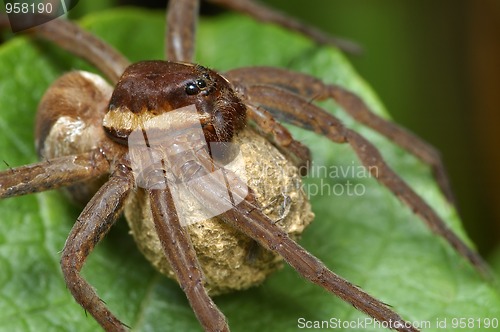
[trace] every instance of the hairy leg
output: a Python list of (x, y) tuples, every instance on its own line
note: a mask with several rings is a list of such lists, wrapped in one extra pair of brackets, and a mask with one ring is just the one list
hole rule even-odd
[(305, 145), (294, 139), (290, 132), (282, 125), (273, 118), (271, 114), (264, 109), (250, 106), (248, 108), (247, 115), (249, 120), (253, 121), (258, 131), (264, 136), (269, 137), (280, 150), (284, 154), (298, 167), (302, 176), (306, 175), (311, 159), (310, 150)]
[(316, 28), (306, 24), (292, 17), (254, 1), (246, 0), (208, 0), (208, 1), (248, 15), (260, 21), (273, 23), (283, 27), (283, 28), (298, 32), (310, 38), (320, 44), (327, 44), (335, 46), (342, 50), (351, 53), (361, 53), (361, 47), (357, 44), (351, 41), (331, 36)]
[(105, 183), (87, 205), (78, 218), (69, 235), (62, 253), (61, 266), (67, 286), (78, 303), (95, 318), (98, 323), (107, 331), (126, 331), (124, 325), (113, 315), (88, 282), (83, 279), (80, 273), (86, 259), (96, 245), (107, 233), (116, 220), (121, 210), (125, 200), (133, 184), (132, 172), (125, 165), (119, 164), (116, 171), (111, 176), (109, 181)]
[(165, 254), (176, 275), (178, 282), (185, 293), (199, 321), (206, 331), (229, 331), (229, 328), (223, 315), (208, 295), (203, 283), (204, 276), (187, 232), (185, 227), (181, 225), (174, 204), (170, 191), (167, 184), (166, 189), (153, 189), (149, 190), (154, 223)]
[(376, 170), (373, 176), (382, 184), (390, 190), (428, 225), (431, 230), (442, 237), (464, 257), (486, 276), (490, 275), (489, 268), (482, 258), (470, 248), (454, 233), (448, 227), (435, 211), (402, 179), (388, 166), (376, 148), (361, 135), (347, 128), (335, 117), (297, 95), (283, 89), (267, 85), (250, 85), (243, 88), (246, 94), (247, 101), (255, 107), (262, 107), (270, 110), (273, 115), (292, 124), (325, 136), (335, 143), (349, 143), (364, 166), (371, 171)]
[(76, 183), (93, 179), (108, 172), (109, 170), (109, 163), (102, 152), (98, 149), (79, 155), (67, 156), (49, 160), (0, 172), (0, 199), (28, 194), (72, 185)]
[[(246, 190), (240, 191), (241, 188), (246, 188), (246, 184), (230, 171), (224, 170), (225, 176), (225, 183), (217, 181), (206, 181), (206, 177), (198, 180), (190, 181), (189, 190), (198, 201), (209, 210), (213, 208), (218, 212), (221, 205), (221, 197), (226, 197), (224, 203), (233, 207), (221, 215), (222, 219), (229, 225), (239, 230), (256, 241), (265, 248), (278, 253), (303, 277), (316, 284), (351, 304), (359, 310), (382, 322), (388, 322), (393, 329), (401, 331), (410, 331), (414, 332), (418, 330), (405, 321), (385, 304), (353, 285), (330, 270), (319, 260), (308, 252), (298, 244), (289, 238), (286, 232), (264, 214), (255, 200), (250, 187), (248, 196)], [(211, 172), (199, 162), (197, 176), (203, 176)], [(235, 205), (234, 201), (241, 202)]]
[(226, 74), (230, 81), (237, 82), (242, 85), (261, 84), (267, 84), (280, 87), (293, 92), (308, 100), (324, 100), (330, 98), (334, 99), (349, 115), (362, 124), (373, 129), (391, 140), (396, 144), (413, 154), (423, 161), (431, 166), (435, 178), (449, 202), (453, 205), (455, 201), (447, 175), (439, 153), (435, 148), (406, 129), (373, 113), (363, 101), (353, 93), (337, 85), (327, 84), (312, 76), (279, 68), (265, 67), (249, 67), (232, 70)]
[(81, 28), (73, 22), (59, 18), (48, 22), (45, 24), (30, 29), (35, 35), (51, 41), (62, 48), (86, 60), (101, 71), (114, 83), (116, 83), (125, 69), (130, 63), (128, 60), (111, 46), (92, 34)]
[(199, 8), (199, 0), (171, 0), (168, 5), (167, 12), (167, 26), (165, 45), (166, 49), (165, 52), (167, 60), (171, 61), (192, 62), (194, 57), (196, 28)]
[[(116, 83), (125, 69), (130, 64), (127, 59), (111, 46), (99, 38), (88, 32), (69, 20), (59, 18), (50, 21), (46, 23), (27, 30), (28, 33), (32, 33), (36, 36), (41, 37), (54, 43), (64, 49), (84, 59), (93, 65), (105, 74), (109, 78), (112, 83)], [(8, 27), (8, 20), (6, 14), (0, 14), (0, 27)]]

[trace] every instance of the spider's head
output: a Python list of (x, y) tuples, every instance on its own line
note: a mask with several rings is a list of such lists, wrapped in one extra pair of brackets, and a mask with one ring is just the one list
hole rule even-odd
[(178, 110), (184, 107), (194, 105), (197, 112), (197, 119), (185, 119), (185, 123), (193, 123), (193, 120), (201, 125), (207, 142), (229, 142), (235, 133), (244, 126), (246, 118), (246, 108), (232, 90), (228, 81), (217, 73), (202, 66), (183, 63), (163, 61), (144, 61), (133, 64), (126, 69), (115, 88), (110, 101), (108, 111), (104, 118), (103, 125), (106, 132), (112, 139), (122, 144), (127, 144), (127, 139), (132, 131), (142, 129), (145, 122), (155, 123), (153, 119), (167, 112)]

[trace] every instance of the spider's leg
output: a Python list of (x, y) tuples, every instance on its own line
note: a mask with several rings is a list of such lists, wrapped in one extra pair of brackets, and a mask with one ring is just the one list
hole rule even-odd
[(106, 173), (109, 169), (109, 163), (100, 149), (96, 149), (89, 152), (78, 155), (65, 156), (7, 170), (0, 172), (0, 199), (14, 196), (18, 196), (72, 185), (76, 183), (90, 180)]
[(279, 254), (302, 276), (311, 282), (320, 286), (374, 318), (382, 322), (387, 322), (394, 329), (401, 331), (419, 331), (405, 321), (395, 312), (386, 305), (368, 294), (331, 271), (319, 260), (295, 242), (275, 223), (264, 214), (255, 200), (250, 187), (248, 191), (240, 189), (247, 187), (245, 183), (230, 171), (223, 169), (225, 181), (207, 181), (207, 175), (211, 172), (199, 162), (197, 170), (198, 179), (189, 182), (189, 190), (201, 204), (214, 213), (220, 212), (221, 200), (231, 208), (220, 215), (227, 224), (239, 230), (256, 241), (265, 248)]
[(36, 35), (53, 42), (57, 45), (86, 60), (101, 71), (114, 83), (116, 83), (125, 69), (130, 63), (125, 57), (110, 45), (72, 22), (64, 19), (56, 19), (31, 29)]
[(61, 264), (66, 284), (75, 299), (86, 311), (90, 313), (101, 326), (107, 331), (126, 331), (125, 327), (110, 311), (96, 293), (89, 283), (84, 280), (80, 274), (86, 259), (99, 241), (104, 237), (116, 220), (133, 184), (132, 172), (125, 165), (119, 164), (116, 170), (110, 177), (109, 181), (104, 184), (86, 206), (78, 218), (69, 235), (62, 253)]
[(229, 331), (229, 328), (223, 315), (208, 295), (203, 283), (204, 276), (187, 232), (185, 228), (180, 223), (170, 190), (167, 184), (166, 189), (153, 189), (149, 190), (154, 223), (166, 257), (173, 269), (178, 281), (186, 295), (199, 321), (206, 331)]
[(360, 45), (348, 40), (332, 36), (312, 26), (304, 23), (290, 16), (255, 1), (247, 0), (206, 0), (208, 1), (248, 15), (260, 21), (273, 23), (288, 29), (302, 34), (310, 38), (320, 44), (327, 44), (335, 46), (344, 51), (351, 53), (357, 54), (362, 51)]
[(267, 67), (248, 67), (229, 71), (226, 75), (230, 81), (241, 82), (248, 85), (253, 84), (268, 84), (281, 87), (298, 94), (307, 100), (323, 100), (332, 98), (351, 116), (357, 121), (378, 132), (431, 166), (435, 179), (449, 202), (455, 204), (454, 196), (439, 152), (432, 146), (406, 129), (373, 113), (363, 101), (353, 93), (339, 86), (327, 84), (316, 78), (305, 74), (277, 68)]
[(310, 164), (311, 157), (309, 149), (300, 142), (294, 139), (292, 135), (288, 130), (288, 129), (275, 120), (273, 116), (267, 111), (265, 109), (249, 106), (247, 114), (249, 120), (254, 122), (258, 131), (265, 136), (272, 136), (269, 137), (280, 150), (285, 155), (298, 167), (303, 176), (307, 174), (307, 170)]
[[(110, 45), (72, 22), (64, 19), (59, 18), (50, 21), (46, 23), (27, 30), (28, 33), (33, 33), (34, 35), (50, 41), (72, 53), (84, 59), (96, 67), (108, 77), (112, 83), (116, 83), (125, 69), (130, 63), (125, 57)], [(0, 14), (0, 27), (8, 26), (7, 16), (4, 14)]]
[(454, 205), (456, 204), (447, 173), (438, 150), (428, 143), (408, 130), (371, 112), (365, 103), (355, 94), (338, 86), (330, 85), (325, 87), (329, 95), (347, 112), (355, 119), (361, 123), (375, 130), (388, 138), (401, 147), (419, 158), (430, 166), (434, 176), (441, 190), (449, 202)]
[(337, 118), (297, 95), (283, 89), (266, 85), (252, 85), (244, 88), (247, 95), (248, 102), (256, 107), (260, 106), (271, 110), (272, 114), (292, 124), (315, 132), (324, 135), (331, 140), (338, 143), (349, 143), (362, 163), (378, 181), (392, 191), (396, 197), (403, 202), (427, 224), (430, 229), (448, 242), (464, 257), (468, 260), (481, 272), (485, 275), (489, 275), (489, 268), (482, 258), (470, 248), (450, 229), (439, 215), (402, 179), (388, 166), (375, 146), (358, 133), (345, 127)]
[(166, 47), (165, 53), (167, 60), (171, 61), (188, 62), (192, 62), (194, 57), (195, 43), (195, 38), (198, 15), (199, 7), (199, 0), (171, 0), (168, 5), (167, 12), (167, 19), (165, 47)]

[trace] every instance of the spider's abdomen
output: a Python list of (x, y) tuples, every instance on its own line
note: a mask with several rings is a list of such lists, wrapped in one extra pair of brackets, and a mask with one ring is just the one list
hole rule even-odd
[[(189, 224), (187, 227), (205, 276), (205, 284), (210, 294), (214, 295), (247, 288), (259, 284), (271, 273), (281, 266), (281, 257), (262, 248), (253, 240), (225, 224), (222, 220), (215, 217), (210, 219)], [(298, 237), (313, 218), (310, 205), (301, 187), (301, 178), (297, 168), (280, 153), (273, 145), (250, 129), (244, 129), (234, 139), (233, 143), (239, 146), (243, 158), (247, 184), (254, 192), (265, 213), (293, 237)], [(153, 224), (149, 197), (144, 189), (139, 189), (129, 196), (129, 201), (125, 208), (126, 217), (138, 246), (148, 260), (165, 275), (175, 279), (174, 274), (165, 257)], [(181, 213), (187, 213), (193, 208), (185, 204)]]
[[(112, 87), (98, 75), (82, 71), (73, 71), (62, 76), (51, 85), (44, 95), (38, 107), (35, 129), (35, 143), (38, 154), (41, 160), (49, 159), (71, 155), (77, 155), (108, 144), (113, 144), (106, 135), (102, 127), (102, 120), (107, 109), (107, 105), (112, 92)], [(88, 201), (102, 184), (103, 179), (98, 179), (90, 182), (66, 188), (72, 199), (76, 202), (84, 204)]]
[(41, 158), (53, 158), (65, 155), (76, 154), (88, 151), (98, 146), (106, 137), (102, 127), (102, 122), (113, 88), (99, 76), (88, 72), (80, 71), (73, 71), (62, 76), (52, 84), (43, 97), (39, 105), (37, 114), (35, 132), (37, 152)]

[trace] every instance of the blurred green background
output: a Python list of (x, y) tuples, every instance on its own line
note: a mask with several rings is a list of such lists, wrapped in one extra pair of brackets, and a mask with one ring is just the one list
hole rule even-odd
[[(500, 147), (500, 131), (496, 129), (500, 124), (500, 0), (440, 0), (417, 0), (411, 1), (387, 0), (261, 0), (266, 3), (332, 34), (348, 38), (363, 46), (363, 54), (349, 56), (352, 62), (362, 77), (372, 86), (396, 121), (425, 139), (441, 151), (468, 232), (484, 256), (488, 257), (496, 251), (500, 260), (500, 232)], [(108, 0), (102, 1), (82, 0), (70, 15), (76, 17), (87, 11), (119, 4), (164, 8), (164, 0)], [(224, 12), (211, 6), (202, 5), (202, 13), (211, 15)]]

